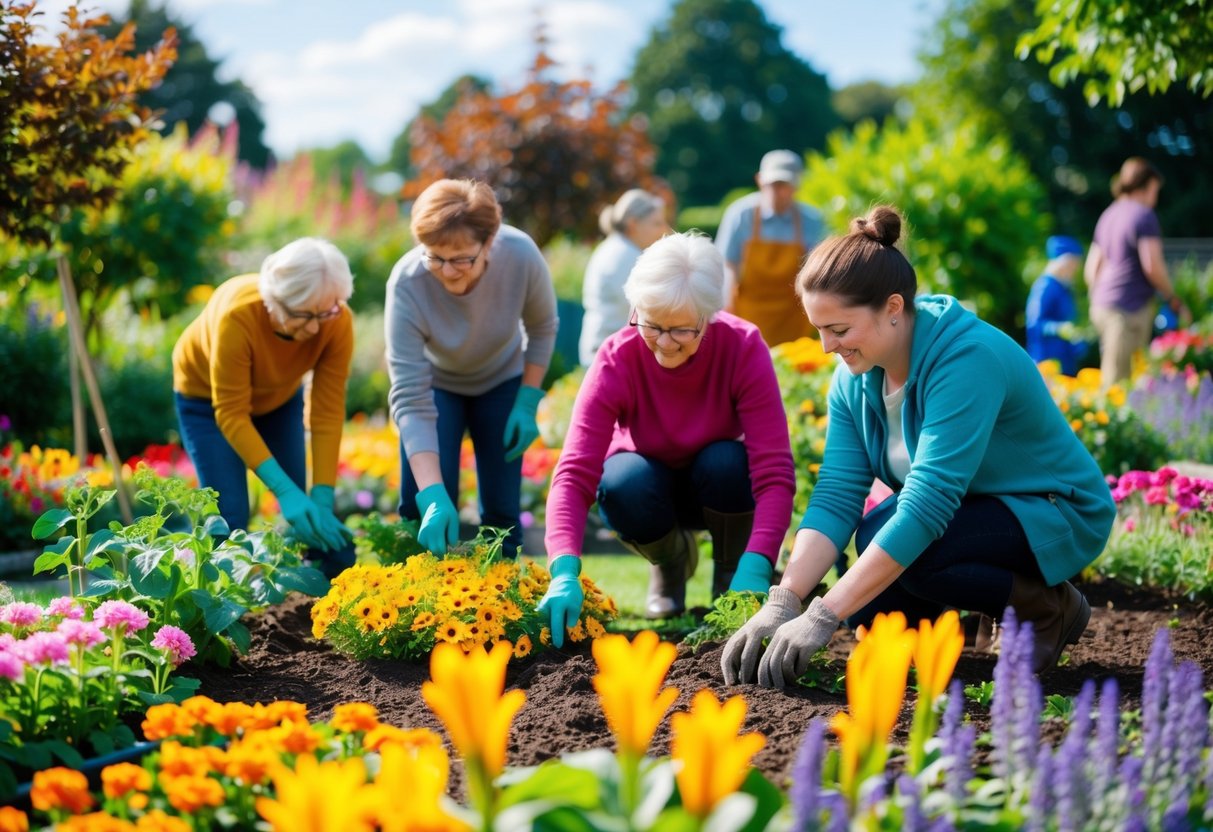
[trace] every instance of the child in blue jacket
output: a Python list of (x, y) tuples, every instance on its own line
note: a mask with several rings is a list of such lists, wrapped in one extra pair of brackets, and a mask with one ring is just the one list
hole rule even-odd
[(1076, 328), (1077, 309), (1072, 288), (1072, 282), (1082, 263), (1083, 246), (1074, 238), (1069, 236), (1052, 236), (1047, 239), (1046, 252), (1049, 260), (1045, 272), (1032, 284), (1026, 308), (1026, 350), (1035, 362), (1057, 360), (1064, 375), (1073, 376), (1077, 373), (1079, 362), (1088, 347)]

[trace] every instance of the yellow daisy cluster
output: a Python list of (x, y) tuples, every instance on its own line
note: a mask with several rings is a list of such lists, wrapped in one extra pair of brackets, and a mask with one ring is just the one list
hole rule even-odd
[(1038, 365), (1053, 398), (1072, 429), (1105, 472), (1115, 472), (1123, 461), (1137, 464), (1136, 453), (1146, 446), (1148, 431), (1129, 405), (1126, 388), (1119, 383), (1103, 388), (1100, 370), (1093, 368), (1081, 369), (1075, 378), (1058, 373), (1056, 362), (1048, 361)]
[[(547, 646), (551, 637), (536, 607), (548, 587), (549, 575), (533, 562), (498, 561), (488, 556), (488, 545), (476, 545), (468, 556), (441, 559), (427, 553), (410, 557), (405, 563), (385, 566), (359, 565), (346, 570), (333, 581), (329, 593), (312, 607), (313, 636), (329, 640), (337, 650), (359, 660), (372, 657), (420, 660), (429, 655), (437, 643), (453, 643), (465, 652), (503, 639), (512, 643), (516, 658), (527, 657), (538, 644)], [(581, 578), (585, 597), (582, 617), (568, 635), (574, 642), (605, 634), (604, 624), (617, 614), (615, 603), (588, 578)]]

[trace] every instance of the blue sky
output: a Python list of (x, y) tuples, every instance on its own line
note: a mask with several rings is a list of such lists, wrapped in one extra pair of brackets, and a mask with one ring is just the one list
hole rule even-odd
[[(301, 148), (331, 145), (345, 139), (356, 139), (376, 161), (385, 157), (394, 137), (422, 105), (434, 99), (455, 77), (471, 71), (508, 85), (520, 83), (531, 55), (536, 0), (170, 0), (167, 5), (179, 17), (190, 22), (212, 56), (223, 60), (223, 73), (238, 76), (254, 89), (264, 106), (267, 144), (283, 158)], [(862, 3), (813, 0), (758, 0), (770, 20), (784, 28), (783, 44), (825, 74), (834, 88), (864, 79), (898, 82), (912, 80), (918, 72), (915, 57), (923, 31), (942, 6), (942, 0), (870, 0)], [(635, 51), (646, 42), (652, 26), (667, 19), (673, 0), (547, 0), (543, 3), (553, 56), (561, 65), (560, 73), (590, 77), (601, 90), (628, 76)], [(127, 0), (86, 0), (86, 6), (112, 12), (125, 10)], [(49, 22), (69, 0), (43, 0)]]

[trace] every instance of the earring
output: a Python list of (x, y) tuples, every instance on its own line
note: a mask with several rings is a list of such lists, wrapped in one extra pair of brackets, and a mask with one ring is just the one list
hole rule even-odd
[(896, 326), (897, 324), (897, 320), (896, 318), (892, 318), (891, 320), (891, 324), (892, 326)]

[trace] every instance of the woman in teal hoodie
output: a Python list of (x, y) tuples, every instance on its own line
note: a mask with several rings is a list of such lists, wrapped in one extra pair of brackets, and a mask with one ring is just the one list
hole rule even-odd
[[(819, 331), (824, 348), (841, 359), (829, 393), (829, 429), (820, 477), (797, 534), (787, 570), (761, 610), (728, 641), (721, 662), (727, 683), (753, 681), (779, 688), (801, 675), (844, 618), (851, 627), (869, 623), (878, 612), (902, 610), (913, 624), (951, 607), (1000, 617), (1008, 605), (1036, 631), (1035, 667), (1038, 672), (1056, 664), (1065, 646), (1078, 640), (1090, 619), (1089, 603), (1068, 580), (1100, 554), (1112, 527), (1116, 507), (1102, 473), (1054, 403), (1034, 362), (1016, 342), (945, 295), (918, 296), (915, 270), (896, 247), (902, 220), (894, 208), (879, 206), (852, 223), (851, 232), (816, 246), (797, 278), (797, 288), (811, 324)], [(803, 603), (854, 534), (858, 560), (823, 597), (814, 598), (802, 614)], [(865, 516), (862, 507), (875, 477), (890, 485), (894, 493)]]

